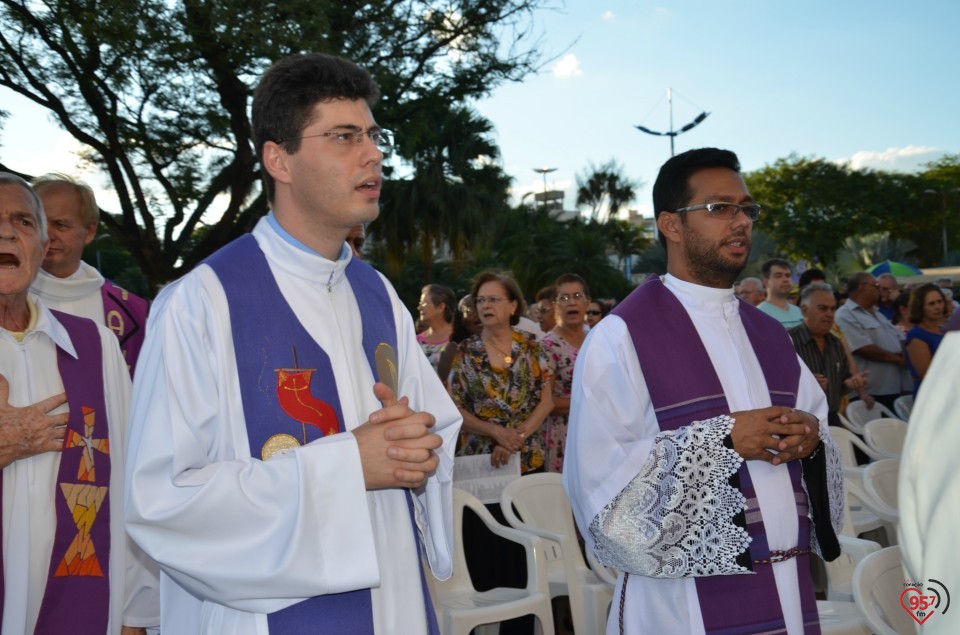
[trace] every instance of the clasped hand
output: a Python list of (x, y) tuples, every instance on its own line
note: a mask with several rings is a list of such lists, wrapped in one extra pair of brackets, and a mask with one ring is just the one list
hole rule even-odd
[(819, 443), (819, 423), (808, 413), (784, 407), (771, 406), (767, 408), (731, 413), (730, 417), (735, 420), (730, 435), (735, 451), (747, 460), (762, 460), (777, 465), (799, 458), (804, 458), (812, 453)]
[(425, 484), (429, 475), (438, 467), (439, 459), (434, 451), (443, 445), (442, 438), (429, 430), (435, 425), (435, 418), (427, 412), (414, 412), (409, 406), (408, 397), (397, 398), (392, 389), (381, 382), (374, 385), (374, 394), (384, 407), (371, 414), (368, 421), (352, 431), (357, 440), (364, 474), (366, 489), (405, 488), (415, 489)]

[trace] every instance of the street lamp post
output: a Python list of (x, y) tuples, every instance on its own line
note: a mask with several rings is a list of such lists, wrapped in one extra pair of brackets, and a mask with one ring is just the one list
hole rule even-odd
[(542, 174), (543, 178), (543, 201), (544, 209), (546, 209), (547, 201), (547, 174), (553, 172), (557, 170), (557, 168), (543, 167), (538, 168), (533, 168), (535, 172)]

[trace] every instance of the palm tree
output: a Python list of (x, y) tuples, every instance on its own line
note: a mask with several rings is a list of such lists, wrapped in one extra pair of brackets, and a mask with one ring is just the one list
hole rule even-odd
[(580, 207), (590, 207), (590, 219), (595, 220), (608, 219), (615, 216), (620, 209), (635, 199), (640, 182), (629, 179), (623, 173), (623, 167), (612, 159), (598, 167), (591, 163), (585, 173), (577, 176), (577, 195), (576, 204)]

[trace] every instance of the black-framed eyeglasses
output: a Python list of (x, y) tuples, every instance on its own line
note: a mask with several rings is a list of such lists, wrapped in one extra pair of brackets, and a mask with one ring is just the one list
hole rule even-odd
[(676, 213), (702, 210), (706, 210), (711, 218), (729, 220), (735, 217), (737, 213), (742, 211), (751, 221), (755, 221), (759, 218), (761, 210), (761, 205), (757, 204), (751, 204), (741, 205), (730, 203), (706, 203), (698, 205), (676, 209)]
[(599, 310), (587, 310), (585, 315), (594, 316), (598, 316), (602, 314), (603, 313)]
[(366, 131), (360, 130), (340, 130), (301, 136), (279, 140), (277, 144), (295, 140), (300, 140), (317, 137), (326, 137), (332, 139), (335, 145), (349, 147), (362, 144), (364, 137), (368, 137), (378, 149), (385, 154), (392, 152), (394, 148), (393, 140), (394, 136), (391, 131), (380, 128), (372, 128)]

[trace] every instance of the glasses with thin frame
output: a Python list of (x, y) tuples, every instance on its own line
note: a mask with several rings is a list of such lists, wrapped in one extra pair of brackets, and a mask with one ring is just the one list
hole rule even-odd
[(576, 292), (572, 294), (567, 293), (557, 296), (557, 302), (564, 304), (568, 303), (572, 301), (578, 301), (586, 299), (586, 295), (581, 292)]
[(335, 145), (343, 147), (351, 147), (359, 145), (363, 142), (364, 137), (368, 137), (379, 150), (385, 154), (391, 153), (394, 148), (393, 140), (394, 136), (391, 131), (380, 128), (372, 128), (368, 130), (338, 130), (279, 140), (277, 143), (283, 143), (289, 141), (300, 140), (318, 137), (324, 137), (332, 140)]
[(599, 310), (592, 309), (586, 311), (586, 314), (590, 316), (598, 316), (602, 314), (603, 313)]
[(743, 212), (751, 221), (755, 221), (759, 218), (761, 210), (761, 205), (757, 204), (750, 204), (742, 205), (730, 203), (719, 202), (717, 203), (708, 203), (676, 209), (673, 211), (678, 213), (701, 210), (705, 210), (711, 218), (726, 220), (733, 219), (738, 212)]

